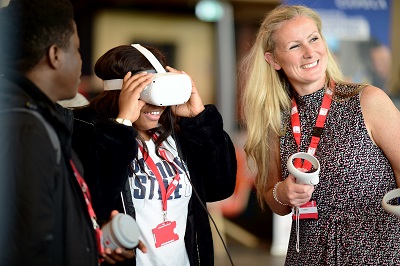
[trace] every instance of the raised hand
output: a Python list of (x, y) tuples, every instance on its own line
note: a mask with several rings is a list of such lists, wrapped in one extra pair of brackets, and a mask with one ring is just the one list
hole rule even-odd
[(137, 120), (140, 114), (140, 111), (146, 103), (140, 99), (140, 94), (147, 85), (151, 83), (152, 78), (152, 74), (144, 72), (139, 73), (132, 76), (131, 72), (129, 72), (125, 75), (124, 80), (119, 98), (119, 113), (118, 117), (131, 120), (133, 123)]
[[(191, 78), (192, 84), (192, 88), (191, 95), (189, 99), (186, 103), (180, 105), (172, 106), (171, 108), (175, 115), (183, 117), (194, 117), (196, 116), (205, 109), (201, 98), (198, 92), (195, 84), (192, 78), (189, 76)], [(171, 67), (167, 66), (167, 70), (173, 73), (179, 73), (188, 75), (183, 71), (179, 71)]]

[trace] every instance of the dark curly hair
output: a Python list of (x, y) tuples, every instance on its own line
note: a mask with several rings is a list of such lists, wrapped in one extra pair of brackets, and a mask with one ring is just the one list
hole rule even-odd
[(74, 13), (72, 3), (68, 0), (11, 0), (8, 6), (0, 9), (0, 53), (1, 65), (26, 73), (34, 67), (46, 54), (51, 45), (56, 45), (61, 48), (68, 48), (70, 38), (74, 32)]

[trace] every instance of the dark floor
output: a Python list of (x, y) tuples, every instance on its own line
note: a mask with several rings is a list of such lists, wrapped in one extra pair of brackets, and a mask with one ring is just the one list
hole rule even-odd
[(215, 266), (278, 266), (283, 266), (285, 258), (284, 256), (272, 256), (269, 251), (271, 246), (268, 244), (262, 244), (256, 248), (250, 248), (238, 243), (233, 242), (228, 240), (228, 248), (233, 264), (230, 261), (228, 255), (224, 254), (219, 255), (215, 259)]

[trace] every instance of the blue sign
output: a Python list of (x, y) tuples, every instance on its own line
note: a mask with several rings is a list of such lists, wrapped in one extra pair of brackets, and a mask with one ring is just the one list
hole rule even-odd
[(323, 22), (324, 35), (328, 36), (329, 32), (334, 33), (336, 38), (343, 39), (351, 39), (364, 40), (372, 38), (390, 47), (390, 42), (391, 8), (392, 0), (283, 0), (283, 4), (296, 5), (304, 5), (312, 8), (320, 14)]

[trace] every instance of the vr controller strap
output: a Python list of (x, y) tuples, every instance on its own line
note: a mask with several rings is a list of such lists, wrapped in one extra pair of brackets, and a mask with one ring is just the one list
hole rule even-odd
[(131, 46), (135, 48), (145, 56), (155, 69), (156, 69), (157, 73), (166, 73), (166, 71), (161, 64), (151, 52), (147, 49), (139, 44), (131, 44)]

